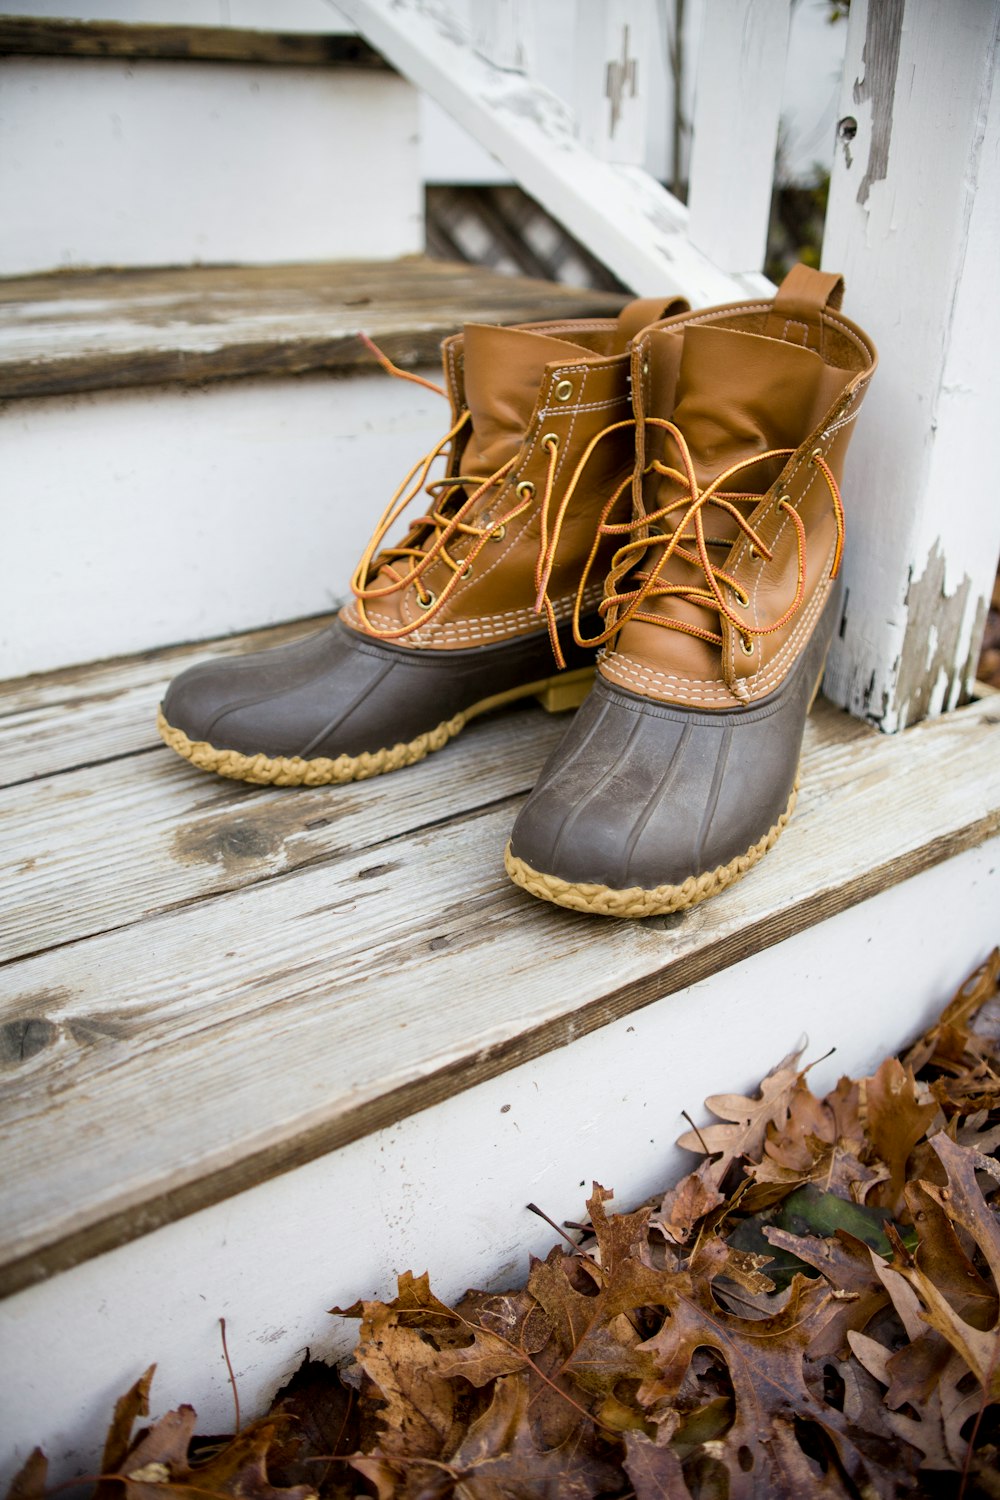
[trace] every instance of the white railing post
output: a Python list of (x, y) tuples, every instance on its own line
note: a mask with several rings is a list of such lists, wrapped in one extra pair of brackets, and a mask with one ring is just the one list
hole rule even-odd
[(996, 0), (964, 0), (956, 6), (935, 0), (853, 0), (836, 153), (823, 255), (823, 268), (843, 270), (847, 286), (845, 310), (872, 334), (882, 358), (847, 462), (848, 552), (845, 567), (848, 595), (825, 681), (826, 695), (889, 731), (957, 704), (974, 671), (1000, 546), (1000, 509), (996, 494), (997, 350), (1000, 346), (1000, 80), (1000, 3)]
[(790, 0), (705, 0), (696, 86), (688, 200), (691, 241), (722, 270), (739, 273), (761, 271), (765, 257), (783, 84), (788, 46)]
[(576, 32), (574, 54), (575, 95), (573, 100), (582, 144), (602, 160), (640, 166), (645, 162), (648, 97), (653, 71), (651, 63), (652, 23), (651, 0), (577, 0)]
[(419, 0), (337, 0), (337, 8), (409, 80), (424, 89), (509, 170), (513, 178), (629, 287), (641, 294), (658, 295), (681, 292), (698, 305), (770, 294), (770, 283), (757, 273), (732, 275), (722, 270), (689, 241), (687, 210), (641, 168), (600, 159), (577, 139), (575, 119), (563, 102), (529, 75), (506, 70), (477, 52), (453, 16)]

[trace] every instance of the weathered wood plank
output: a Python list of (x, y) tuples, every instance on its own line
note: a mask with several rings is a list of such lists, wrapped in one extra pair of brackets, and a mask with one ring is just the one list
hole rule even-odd
[(508, 806), (397, 839), (374, 859), (370, 849), (221, 897), (208, 908), (199, 903), (2, 969), (5, 1092), (0, 1112), (6, 1171), (2, 1286), (8, 1291), (279, 1173), (651, 1002), (985, 839), (1000, 826), (1000, 715), (988, 700), (894, 738), (866, 734), (841, 742), (838, 716), (822, 713), (804, 762), (801, 806), (776, 850), (745, 882), (684, 916), (630, 925), (590, 919), (536, 903), (508, 883), (499, 858), (513, 814)]
[(390, 65), (361, 38), (347, 34), (321, 34), (306, 32), (268, 32), (228, 26), (172, 25), (4, 16), (0, 18), (0, 56), (51, 56), (81, 58), (114, 58), (271, 64), (289, 66), (312, 66), (391, 71)]
[(564, 717), (548, 715), (537, 705), (473, 723), (463, 733), (463, 746), (452, 745), (401, 774), (342, 787), (265, 790), (208, 776), (182, 762), (156, 738), (152, 707), (143, 733), (153, 748), (146, 754), (0, 791), (0, 893), (0, 963), (137, 922), (157, 912), (255, 884), (310, 864), (337, 863), (346, 855), (527, 792), (567, 726)]
[(351, 373), (375, 362), (356, 335), (362, 327), (402, 366), (438, 362), (440, 340), (468, 321), (504, 323), (581, 316), (614, 316), (625, 300), (620, 294), (573, 288), (540, 280), (500, 276), (486, 268), (410, 257), (397, 261), (238, 267), (187, 267), (153, 271), (66, 272), (0, 280), (0, 397), (49, 395), (163, 383), (194, 384), (242, 376), (298, 374), (322, 369)]
[(160, 746), (155, 727), (156, 708), (166, 683), (186, 667), (209, 658), (258, 650), (292, 641), (328, 623), (330, 615), (244, 634), (142, 653), (135, 656), (0, 682), (0, 788)]

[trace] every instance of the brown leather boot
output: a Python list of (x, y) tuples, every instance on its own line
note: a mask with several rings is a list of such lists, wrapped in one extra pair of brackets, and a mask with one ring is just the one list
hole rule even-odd
[(512, 879), (536, 896), (579, 910), (628, 918), (670, 912), (693, 905), (739, 879), (775, 842), (793, 810), (805, 717), (819, 683), (839, 608), (839, 569), (845, 527), (838, 486), (853, 424), (877, 360), (867, 335), (839, 315), (842, 279), (796, 266), (770, 303), (737, 304), (677, 317), (646, 330), (633, 341), (633, 372), (637, 453), (634, 520), (617, 534), (620, 544), (607, 579), (601, 632), (576, 631), (578, 642), (607, 643), (593, 691), (551, 759), (516, 823), (505, 859)]
[[(688, 306), (679, 299), (645, 299), (629, 304), (618, 318), (502, 327), (471, 325), (442, 346), (453, 425), (431, 454), (414, 466), (381, 519), (351, 584), (354, 598), (331, 627), (297, 644), (193, 667), (171, 683), (160, 710), (159, 729), (167, 744), (200, 768), (235, 779), (279, 785), (338, 783), (372, 776), (413, 763), (446, 743), (473, 715), (533, 694), (550, 710), (577, 706), (590, 686), (595, 648), (575, 644), (569, 624), (581, 574), (609, 493), (625, 497), (633, 462), (633, 421), (629, 396), (628, 340), (652, 319)], [(384, 547), (384, 540), (408, 503), (425, 487), (432, 499), (398, 546)], [(446, 478), (427, 484), (432, 461), (448, 451)], [(594, 612), (601, 596), (599, 572), (582, 605)]]

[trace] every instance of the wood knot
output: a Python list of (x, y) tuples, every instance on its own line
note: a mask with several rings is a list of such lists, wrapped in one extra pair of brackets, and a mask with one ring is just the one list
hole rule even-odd
[(59, 1035), (59, 1027), (49, 1019), (34, 1017), (23, 1017), (4, 1023), (0, 1028), (0, 1062), (15, 1065), (25, 1062), (55, 1043)]

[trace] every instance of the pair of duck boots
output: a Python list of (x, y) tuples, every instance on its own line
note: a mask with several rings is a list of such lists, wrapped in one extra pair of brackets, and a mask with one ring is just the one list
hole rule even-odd
[[(283, 786), (348, 782), (399, 769), (440, 748), (476, 715), (531, 696), (553, 711), (582, 706), (518, 817), (504, 858), (512, 880), (538, 897), (585, 912), (638, 918), (687, 908), (737, 880), (773, 845), (793, 810), (804, 724), (838, 618), (845, 520), (838, 487), (852, 427), (877, 361), (870, 339), (840, 314), (841, 278), (796, 266), (772, 300), (691, 311), (684, 302), (640, 298), (614, 318), (499, 327), (473, 324), (444, 343), (443, 363), (453, 422), (435, 449), (416, 464), (386, 509), (351, 581), (352, 598), (329, 628), (294, 645), (193, 667), (170, 684), (160, 711), (159, 730), (170, 746), (201, 769), (248, 781)], [(423, 511), (392, 546), (388, 535), (418, 496)], [(446, 462), (443, 478), (428, 478), (438, 457)]]

